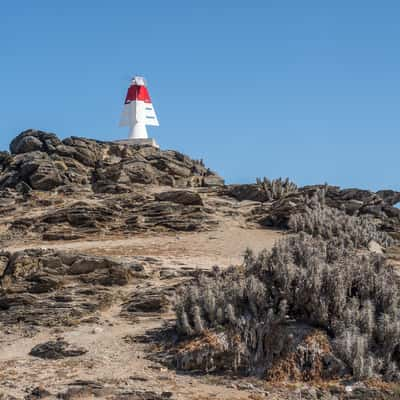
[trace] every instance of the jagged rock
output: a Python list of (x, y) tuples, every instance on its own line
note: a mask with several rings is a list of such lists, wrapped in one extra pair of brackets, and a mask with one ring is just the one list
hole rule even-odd
[(30, 193), (32, 189), (26, 182), (22, 181), (21, 181), (16, 185), (15, 190), (23, 195), (26, 195)]
[(68, 271), (69, 273), (74, 275), (85, 274), (90, 273), (99, 269), (106, 268), (110, 266), (110, 261), (103, 257), (96, 257), (87, 256), (83, 257), (79, 257), (76, 261), (73, 262)]
[(375, 193), (383, 199), (385, 203), (391, 206), (393, 206), (398, 203), (400, 202), (400, 192), (395, 191), (391, 190), (381, 190)]
[(151, 165), (146, 162), (129, 162), (125, 163), (122, 163), (121, 173), (125, 178), (125, 182), (123, 181), (122, 183), (138, 183), (149, 184), (157, 182), (157, 174), (154, 170)]
[(170, 191), (158, 193), (155, 196), (156, 200), (161, 201), (169, 201), (180, 204), (187, 205), (198, 205), (202, 206), (203, 202), (200, 195), (197, 193), (186, 190), (177, 190), (175, 191)]
[(209, 216), (205, 209), (201, 206), (186, 205), (186, 206), (171, 202), (164, 201), (160, 202), (153, 202), (140, 206), (133, 210), (132, 215), (125, 221), (129, 230), (143, 230), (163, 228), (180, 231), (193, 231), (201, 229), (213, 224), (213, 220)]
[(9, 171), (5, 172), (0, 175), (0, 189), (3, 189), (11, 187), (15, 187), (20, 181), (20, 177), (17, 171)]
[(39, 387), (35, 387), (30, 393), (30, 394), (25, 397), (25, 400), (28, 400), (43, 399), (48, 397), (52, 395), (51, 394), (47, 389), (42, 386), (37, 386)]
[[(117, 232), (123, 233), (150, 230), (194, 231), (211, 227), (217, 220), (212, 217), (213, 209), (204, 206), (201, 196), (193, 190), (168, 191), (154, 195), (158, 190), (146, 190), (144, 185), (164, 185), (180, 187), (194, 187), (212, 185), (211, 180), (215, 179), (215, 184), (223, 184), (222, 179), (205, 167), (201, 161), (196, 161), (176, 151), (164, 151), (151, 147), (123, 145), (73, 137), (61, 141), (53, 134), (40, 131), (28, 130), (16, 137), (11, 145), (12, 154), (4, 153), (0, 159), (0, 189), (2, 198), (7, 191), (13, 192), (13, 201), (0, 208), (0, 215), (8, 215), (7, 230), (3, 237), (55, 240), (72, 240), (101, 233), (111, 234)], [(36, 195), (36, 190), (52, 192), (55, 196), (50, 200)], [(38, 146), (30, 148), (21, 145), (32, 140)], [(106, 194), (127, 195), (112, 199)], [(36, 206), (36, 212), (30, 213), (32, 206)], [(72, 201), (67, 201), (65, 196), (71, 196)], [(84, 198), (89, 201), (75, 201)], [(18, 201), (22, 207), (16, 207)]]
[(29, 129), (23, 132), (19, 135), (12, 141), (10, 145), (10, 149), (12, 154), (18, 154), (25, 153), (37, 150), (53, 151), (57, 145), (61, 143), (59, 139), (54, 134), (36, 130)]
[(85, 202), (81, 201), (72, 204), (65, 208), (57, 210), (57, 211), (44, 216), (42, 221), (49, 224), (66, 222), (75, 227), (95, 227), (97, 222), (109, 222), (113, 217), (113, 211), (106, 207), (91, 205)]
[(347, 214), (348, 213), (350, 215), (354, 215), (359, 212), (359, 210), (363, 207), (364, 203), (362, 201), (355, 199), (349, 199), (348, 201), (344, 203), (344, 208)]
[(66, 231), (58, 231), (54, 232), (44, 232), (42, 236), (42, 239), (48, 241), (69, 240), (74, 240), (81, 239), (85, 236), (84, 235)]
[(400, 221), (400, 209), (396, 207), (390, 206), (386, 206), (385, 204), (382, 209), (383, 213), (388, 217), (398, 221)]
[(209, 174), (211, 175), (207, 175), (203, 177), (202, 182), (202, 186), (210, 187), (219, 186), (223, 186), (224, 184), (224, 180), (220, 177), (216, 175), (213, 173)]
[(119, 261), (106, 257), (95, 257), (82, 254), (39, 249), (30, 249), (13, 253), (0, 253), (0, 259), (3, 271), (0, 277), (0, 323), (10, 326), (17, 323), (24, 323), (28, 325), (42, 325), (46, 326), (65, 325), (89, 315), (110, 304), (112, 297), (109, 287), (113, 285), (124, 286), (134, 277), (141, 279), (146, 278), (145, 274), (136, 273), (129, 262)]
[[(49, 190), (55, 187), (72, 182), (82, 184), (87, 181), (88, 177), (93, 177), (92, 185), (96, 191), (117, 192), (126, 191), (128, 187), (122, 186), (135, 183), (148, 184), (162, 184), (172, 186), (176, 183), (193, 186), (221, 184), (222, 179), (201, 164), (180, 153), (172, 151), (162, 151), (149, 147), (131, 146), (102, 142), (75, 137), (67, 138), (61, 142), (55, 135), (40, 131), (29, 130), (22, 133), (13, 140), (10, 146), (13, 155), (19, 155), (35, 153), (37, 160), (40, 152), (44, 160), (50, 156), (57, 164), (60, 177), (53, 185), (39, 185), (45, 190)], [(23, 161), (13, 167), (13, 157), (5, 154), (1, 163), (3, 169), (12, 168), (21, 170), (21, 180), (27, 174), (29, 166), (25, 166)], [(6, 185), (14, 185), (13, 180), (5, 179)], [(111, 188), (113, 183), (117, 185), (114, 189)]]
[(31, 284), (28, 290), (31, 293), (45, 293), (54, 291), (59, 288), (60, 288), (64, 285), (65, 281), (60, 277), (48, 276), (44, 274), (32, 274), (28, 279)]
[(32, 188), (39, 190), (50, 190), (62, 184), (63, 180), (58, 171), (56, 167), (51, 161), (47, 163), (40, 163), (37, 167), (34, 173), (31, 174), (29, 178), (29, 182)]
[(288, 228), (288, 222), (291, 215), (301, 212), (305, 209), (306, 205), (303, 199), (295, 195), (291, 195), (275, 201), (271, 205), (267, 206), (263, 205), (255, 209), (255, 220), (263, 226), (270, 227), (276, 227), (286, 229)]
[(6, 151), (0, 151), (0, 169), (2, 169), (7, 165), (12, 162), (13, 157)]
[[(97, 161), (101, 159), (103, 150), (102, 148), (104, 144), (103, 142), (76, 137), (71, 137), (63, 140), (63, 144), (69, 147), (73, 149), (68, 155), (87, 167), (95, 167)], [(69, 148), (65, 147), (63, 150), (64, 151)]]
[(46, 359), (60, 359), (68, 357), (74, 357), (82, 355), (88, 352), (86, 349), (80, 346), (71, 345), (67, 342), (63, 340), (59, 340), (55, 341), (51, 341), (39, 344), (32, 348), (29, 354), (32, 356), (41, 358)]
[[(176, 202), (166, 201), (158, 201), (149, 195), (134, 194), (130, 193), (110, 198), (101, 199), (97, 196), (95, 201), (79, 201), (63, 202), (64, 206), (45, 208), (34, 216), (16, 216), (9, 226), (8, 230), (14, 237), (22, 236), (40, 237), (45, 240), (72, 240), (102, 232), (112, 234), (116, 232), (124, 233), (128, 232), (159, 231), (171, 230), (176, 231), (192, 231), (209, 229), (218, 223), (217, 219), (213, 217), (214, 209), (200, 205), (186, 205), (178, 202), (182, 201), (188, 203), (197, 203), (201, 201), (201, 197), (196, 193), (182, 193), (178, 190)], [(10, 211), (16, 207), (13, 201), (11, 207), (3, 209)], [(0, 200), (0, 216), (2, 210)], [(85, 192), (82, 196), (89, 197)], [(46, 206), (43, 199), (41, 203)]]
[(85, 185), (90, 183), (95, 192), (106, 193), (121, 193), (131, 191), (134, 184), (147, 184), (176, 186), (210, 186), (223, 184), (222, 179), (205, 167), (201, 162), (193, 160), (179, 152), (171, 151), (163, 151), (151, 147), (132, 146), (98, 141), (75, 137), (71, 137), (61, 141), (56, 135), (42, 131), (28, 130), (18, 135), (10, 144), (11, 155), (5, 152), (0, 153), (0, 188), (14, 187), (22, 180), (36, 190), (50, 190), (65, 185), (72, 184)]
[(127, 315), (138, 312), (143, 313), (161, 313), (167, 311), (169, 303), (166, 294), (161, 291), (154, 289), (151, 289), (143, 291), (137, 293), (133, 293), (129, 300), (124, 304), (122, 312), (123, 315)]
[(7, 266), (8, 261), (8, 257), (4, 255), (0, 255), (0, 276), (2, 276)]
[(37, 138), (33, 136), (22, 136), (24, 137), (14, 139), (10, 146), (12, 153), (16, 154), (25, 153), (42, 149), (42, 142)]
[(240, 185), (230, 185), (226, 194), (235, 198), (240, 201), (247, 200), (262, 202), (271, 201), (269, 194), (259, 185), (255, 184), (244, 184)]
[(87, 380), (78, 380), (69, 384), (68, 390), (56, 394), (58, 399), (68, 400), (83, 399), (102, 398), (106, 397), (107, 398), (114, 399), (114, 397), (110, 397), (113, 391), (112, 388), (106, 386), (100, 382), (93, 381)]

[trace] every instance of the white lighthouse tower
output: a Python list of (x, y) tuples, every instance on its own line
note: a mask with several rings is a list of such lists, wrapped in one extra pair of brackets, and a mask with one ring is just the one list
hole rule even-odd
[(158, 147), (154, 139), (149, 139), (148, 136), (146, 126), (159, 126), (159, 124), (144, 78), (139, 76), (135, 76), (130, 85), (125, 100), (124, 108), (121, 117), (120, 126), (128, 126), (130, 127), (128, 140), (118, 141), (119, 143), (132, 144), (151, 145)]

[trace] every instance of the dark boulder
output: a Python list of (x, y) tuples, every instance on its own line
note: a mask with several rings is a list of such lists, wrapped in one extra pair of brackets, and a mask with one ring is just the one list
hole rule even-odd
[(130, 313), (161, 313), (167, 311), (169, 303), (168, 299), (166, 295), (162, 290), (155, 288), (133, 293), (130, 298), (123, 306), (122, 311), (122, 315), (129, 316)]
[(127, 180), (121, 182), (121, 179), (119, 179), (119, 182), (123, 183), (127, 182), (136, 183), (149, 184), (157, 182), (156, 178), (158, 174), (157, 175), (155, 171), (150, 164), (143, 162), (129, 162), (125, 163), (122, 163), (121, 168), (123, 175), (127, 177)]
[(187, 205), (203, 205), (203, 202), (199, 194), (188, 190), (177, 190), (175, 191), (170, 191), (158, 193), (155, 196), (156, 200), (161, 201), (169, 201), (180, 204)]
[(42, 386), (37, 386), (23, 399), (28, 400), (32, 400), (49, 398), (51, 395), (51, 394), (47, 389)]
[(85, 274), (93, 272), (104, 268), (108, 268), (110, 264), (109, 260), (103, 257), (86, 256), (80, 257), (70, 266), (68, 273), (74, 275)]
[(63, 184), (63, 180), (58, 170), (53, 162), (43, 162), (38, 165), (35, 171), (29, 178), (30, 186), (34, 189), (47, 191), (55, 188)]
[(20, 138), (19, 137), (15, 139), (11, 142), (10, 149), (13, 154), (27, 153), (28, 152), (34, 151), (41, 150), (43, 146), (41, 141), (37, 138), (33, 136), (27, 135), (29, 136), (24, 136)]
[(393, 206), (398, 203), (400, 203), (400, 192), (395, 191), (391, 190), (381, 190), (375, 193), (383, 199), (385, 203), (391, 206)]
[(228, 188), (228, 195), (235, 198), (240, 201), (247, 200), (255, 201), (260, 202), (266, 202), (271, 200), (270, 195), (263, 189), (261, 185), (253, 184), (244, 184), (242, 185), (233, 185)]
[(56, 341), (51, 341), (39, 344), (32, 348), (29, 354), (32, 356), (41, 358), (46, 359), (60, 359), (68, 357), (73, 357), (80, 356), (88, 352), (84, 347), (72, 345), (63, 340), (58, 340)]
[(55, 134), (41, 131), (37, 130), (30, 129), (25, 131), (20, 134), (11, 142), (10, 146), (10, 150), (12, 154), (18, 154), (41, 150), (50, 153), (54, 151), (57, 145), (62, 144)]
[(202, 182), (202, 186), (209, 187), (219, 186), (223, 186), (224, 185), (224, 181), (222, 178), (215, 174), (209, 174), (211, 175), (204, 176)]

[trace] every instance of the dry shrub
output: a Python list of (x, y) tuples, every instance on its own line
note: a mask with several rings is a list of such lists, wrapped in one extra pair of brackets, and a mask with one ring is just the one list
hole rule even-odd
[[(215, 268), (212, 278), (203, 276), (179, 290), (176, 306), (177, 326), (180, 338), (198, 337), (209, 331), (221, 332), (225, 335), (227, 344), (226, 352), (232, 352), (231, 363), (225, 369), (236, 369), (249, 374), (267, 373), (280, 360), (296, 349), (300, 341), (301, 324), (320, 329), (330, 337), (335, 355), (344, 362), (355, 378), (383, 377), (388, 380), (398, 380), (400, 376), (400, 340), (399, 289), (396, 275), (392, 267), (387, 265), (383, 257), (373, 254), (360, 255), (340, 241), (315, 238), (307, 234), (302, 234), (279, 241), (270, 252), (264, 250), (256, 258), (250, 251), (246, 254), (243, 268), (231, 268), (223, 272)], [(311, 378), (320, 373), (312, 367), (308, 372)], [(233, 337), (239, 338), (240, 346), (233, 346)], [(297, 366), (305, 360), (297, 360)]]
[(352, 246), (356, 248), (367, 247), (371, 240), (375, 241), (385, 247), (393, 245), (395, 241), (387, 233), (379, 230), (370, 216), (349, 216), (343, 211), (326, 206), (318, 202), (310, 207), (306, 207), (304, 212), (291, 215), (288, 224), (290, 229), (294, 232), (304, 232), (316, 237), (320, 237), (326, 240), (335, 240), (346, 246)]
[(268, 178), (264, 177), (263, 179), (257, 178), (256, 183), (259, 187), (261, 187), (266, 194), (267, 200), (271, 201), (280, 199), (298, 191), (297, 185), (289, 180), (289, 178), (283, 179), (281, 178), (269, 180)]

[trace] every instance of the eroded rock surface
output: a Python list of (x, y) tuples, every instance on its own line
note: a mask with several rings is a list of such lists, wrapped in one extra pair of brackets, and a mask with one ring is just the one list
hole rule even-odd
[(13, 253), (2, 253), (1, 257), (5, 266), (3, 274), (0, 278), (0, 323), (9, 326), (19, 323), (23, 323), (36, 326), (70, 325), (89, 315), (111, 304), (112, 300), (111, 285), (124, 286), (135, 277), (129, 263), (119, 262), (107, 257), (96, 257), (64, 252), (58, 252), (50, 250), (32, 249)]
[(7, 228), (0, 231), (0, 239), (17, 238), (36, 238), (46, 240), (75, 240), (92, 235), (140, 232), (153, 230), (190, 231), (207, 229), (215, 223), (212, 209), (206, 206), (202, 197), (195, 189), (204, 187), (207, 192), (223, 186), (223, 180), (200, 161), (193, 160), (178, 152), (169, 150), (165, 151), (149, 146), (132, 146), (73, 137), (61, 140), (55, 134), (28, 129), (16, 137), (10, 144), (11, 154), (6, 152), (0, 153), (0, 217), (6, 217), (1, 223)]
[(75, 137), (68, 138), (61, 141), (55, 134), (34, 130), (27, 130), (18, 135), (10, 144), (11, 154), (3, 153), (0, 159), (1, 166), (0, 183), (0, 188), (14, 188), (21, 180), (34, 189), (41, 190), (50, 190), (65, 185), (90, 185), (94, 191), (99, 192), (118, 193), (132, 190), (131, 185), (136, 183), (145, 184), (157, 184), (169, 186), (199, 186), (222, 185), (223, 181), (214, 173), (203, 166), (202, 162), (196, 161), (176, 151), (164, 151), (151, 147), (137, 147), (108, 142), (103, 142)]

